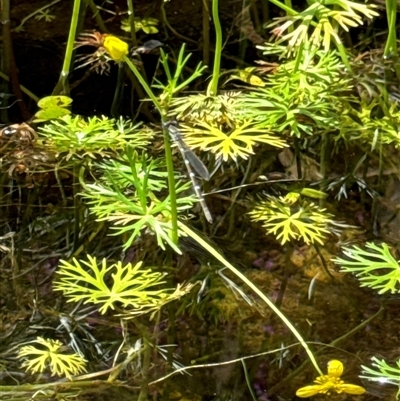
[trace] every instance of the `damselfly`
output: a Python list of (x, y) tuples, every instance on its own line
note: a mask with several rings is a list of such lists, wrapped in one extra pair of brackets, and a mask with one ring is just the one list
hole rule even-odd
[(170, 121), (164, 124), (167, 129), (172, 140), (177, 146), (181, 154), (185, 164), (194, 189), (195, 193), (198, 198), (204, 214), (208, 222), (212, 224), (213, 219), (202, 194), (201, 188), (196, 178), (194, 171), (203, 179), (207, 181), (210, 179), (210, 175), (208, 169), (192, 150), (187, 146), (183, 140), (181, 133), (177, 127), (175, 122)]

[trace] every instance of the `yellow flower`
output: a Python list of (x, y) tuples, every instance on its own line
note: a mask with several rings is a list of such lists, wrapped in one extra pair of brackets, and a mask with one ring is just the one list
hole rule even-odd
[(107, 35), (104, 39), (103, 45), (104, 47), (107, 51), (109, 55), (114, 61), (118, 62), (122, 61), (124, 57), (128, 54), (129, 51), (127, 43), (112, 35)]
[(344, 381), (339, 379), (343, 372), (343, 365), (340, 361), (336, 360), (331, 360), (328, 364), (328, 374), (317, 377), (314, 382), (316, 384), (303, 387), (296, 391), (296, 395), (301, 398), (305, 398), (310, 397), (319, 393), (324, 394), (330, 395), (333, 391), (339, 394), (343, 392), (349, 394), (359, 395), (365, 393), (366, 390), (363, 387), (356, 385), (344, 383)]

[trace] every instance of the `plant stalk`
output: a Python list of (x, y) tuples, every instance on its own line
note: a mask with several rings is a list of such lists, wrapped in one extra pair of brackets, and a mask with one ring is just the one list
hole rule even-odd
[(210, 83), (209, 90), (208, 89), (209, 95), (214, 96), (218, 93), (218, 86), (220, 74), (220, 69), (222, 53), (222, 31), (221, 24), (219, 19), (218, 6), (218, 0), (212, 0), (212, 14), (216, 37), (215, 42), (215, 49), (213, 70), (212, 79)]
[[(171, 239), (176, 245), (178, 242), (178, 226), (177, 203), (176, 196), (174, 172), (170, 139), (167, 129), (163, 129), (164, 142), (165, 146), (165, 155), (168, 174), (168, 182), (171, 207), (171, 218), (172, 230)], [(129, 58), (125, 56), (124, 59), (125, 62), (138, 80), (151, 100), (161, 116), (162, 123), (165, 124), (167, 120), (166, 113), (163, 109), (159, 101), (144, 78)]]
[(74, 2), (71, 21), (66, 50), (64, 58), (62, 70), (57, 84), (53, 91), (52, 95), (58, 95), (60, 94), (69, 95), (69, 91), (68, 78), (70, 72), (72, 56), (74, 48), (74, 43), (76, 35), (79, 19), (81, 0), (74, 0)]
[(135, 17), (134, 8), (132, 0), (127, 0), (129, 21), (131, 37), (133, 46), (136, 47), (137, 45), (137, 40), (136, 36), (135, 23), (134, 19)]
[(312, 352), (298, 331), (288, 319), (275, 305), (267, 296), (244, 275), (232, 265), (209, 244), (188, 227), (181, 223), (178, 225), (185, 233), (200, 244), (205, 249), (226, 267), (240, 279), (268, 305), (272, 310), (284, 323), (298, 340), (305, 350), (314, 367), (321, 377), (323, 374)]

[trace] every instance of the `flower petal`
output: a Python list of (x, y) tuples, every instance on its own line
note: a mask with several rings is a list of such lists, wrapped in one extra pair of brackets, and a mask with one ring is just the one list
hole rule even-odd
[(325, 386), (321, 385), (309, 385), (311, 386), (306, 386), (301, 388), (296, 391), (296, 396), (300, 397), (301, 398), (306, 398), (317, 394), (321, 392), (325, 392)]
[(340, 392), (344, 392), (348, 394), (352, 394), (357, 395), (364, 394), (366, 391), (363, 387), (356, 385), (344, 383), (343, 384), (339, 384), (336, 388), (336, 390), (339, 394), (339, 390)]
[(328, 376), (339, 378), (342, 374), (344, 369), (342, 362), (341, 362), (338, 360), (332, 360), (328, 362)]

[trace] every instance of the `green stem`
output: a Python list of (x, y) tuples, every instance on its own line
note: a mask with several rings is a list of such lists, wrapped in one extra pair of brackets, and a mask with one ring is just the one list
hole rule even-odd
[(62, 69), (59, 80), (56, 86), (53, 91), (52, 95), (58, 95), (62, 93), (65, 95), (69, 95), (68, 78), (70, 71), (71, 65), (72, 55), (74, 48), (74, 43), (76, 35), (77, 27), (79, 19), (79, 13), (81, 2), (81, 0), (74, 0), (74, 4), (73, 8), (71, 21), (69, 33), (65, 55)]
[(393, 55), (397, 53), (396, 32), (396, 20), (397, 4), (397, 0), (386, 0), (386, 9), (388, 25), (389, 32), (384, 51), (384, 56), (389, 57), (387, 56)]
[[(320, 186), (320, 190), (322, 191), (326, 190), (326, 182), (328, 175), (328, 170), (330, 158), (329, 156), (330, 146), (330, 139), (329, 134), (330, 133), (326, 132), (321, 135), (320, 168), (320, 173), (322, 178)], [(325, 199), (320, 199), (319, 205), (322, 209), (325, 205)]]
[(74, 230), (73, 253), (79, 248), (80, 239), (80, 235), (81, 212), (81, 207), (80, 209), (81, 204), (79, 195), (80, 189), (80, 182), (79, 178), (81, 167), (82, 166), (84, 172), (83, 166), (78, 162), (76, 162), (73, 167), (73, 186), (74, 208)]
[[(167, 129), (163, 129), (165, 149), (165, 155), (168, 174), (168, 182), (170, 198), (172, 231), (171, 238), (176, 245), (178, 242), (178, 220), (177, 205), (174, 172), (170, 139)], [(155, 106), (161, 115), (162, 123), (165, 124), (167, 120), (167, 113), (163, 109), (159, 101), (144, 78), (129, 58), (125, 56), (124, 60), (130, 69), (136, 77)]]
[(215, 45), (215, 49), (213, 70), (212, 79), (210, 83), (209, 89), (208, 93), (212, 96), (215, 96), (218, 91), (218, 85), (220, 74), (220, 68), (222, 53), (222, 30), (219, 18), (218, 7), (218, 0), (212, 0), (212, 14), (216, 37)]
[(296, 55), (295, 64), (293, 71), (295, 73), (297, 73), (300, 67), (301, 62), (303, 61), (304, 51), (304, 42), (301, 42)]
[(128, 12), (130, 29), (131, 37), (133, 46), (136, 47), (137, 45), (137, 40), (136, 36), (135, 23), (134, 19), (135, 17), (133, 4), (132, 0), (127, 0), (128, 8)]
[(263, 300), (284, 323), (298, 340), (305, 350), (310, 360), (313, 364), (319, 375), (322, 376), (323, 374), (317, 363), (317, 362), (312, 352), (298, 331), (288, 319), (260, 289), (256, 286), (244, 275), (232, 265), (207, 242), (194, 232), (188, 227), (181, 223), (179, 223), (179, 227), (189, 236), (196, 241), (226, 267), (239, 278), (253, 291)]
[(252, 383), (251, 383), (246, 365), (245, 361), (243, 358), (241, 361), (244, 373), (247, 386), (250, 393), (253, 401), (257, 401), (257, 398), (252, 387)]
[(123, 97), (124, 89), (125, 71), (125, 67), (123, 63), (119, 63), (118, 66), (117, 82), (115, 87), (113, 100), (110, 113), (112, 117), (117, 118), (120, 116), (120, 110), (121, 104)]
[(156, 108), (163, 117), (163, 110), (161, 104), (153, 92), (148, 84), (134, 64), (133, 64), (129, 58), (125, 56), (123, 60), (125, 62), (141, 84), (144, 89)]
[(386, 0), (386, 7), (388, 26), (389, 32), (387, 41), (385, 46), (384, 53), (384, 57), (393, 57), (393, 64), (396, 74), (397, 78), (400, 79), (400, 66), (398, 62), (397, 40), (396, 35), (396, 31), (397, 5), (397, 0)]
[[(283, 388), (294, 380), (308, 365), (309, 361), (305, 360), (299, 367), (287, 375), (281, 382), (274, 385), (268, 389), (268, 394), (271, 398), (275, 394), (282, 388)], [(336, 339), (327, 345), (328, 344), (321, 344), (322, 346), (327, 347), (337, 347), (339, 344), (341, 342), (353, 335), (358, 331), (366, 327), (371, 321), (377, 317), (383, 312), (384, 308), (381, 306), (378, 312), (354, 328), (344, 335)], [(318, 355), (322, 353), (323, 349), (318, 349), (315, 354)], [(318, 344), (317, 342), (313, 344)]]
[(349, 73), (352, 73), (353, 71), (348, 59), (346, 51), (342, 43), (337, 43), (335, 40), (336, 46), (337, 48), (341, 57), (342, 61), (347, 69)]

